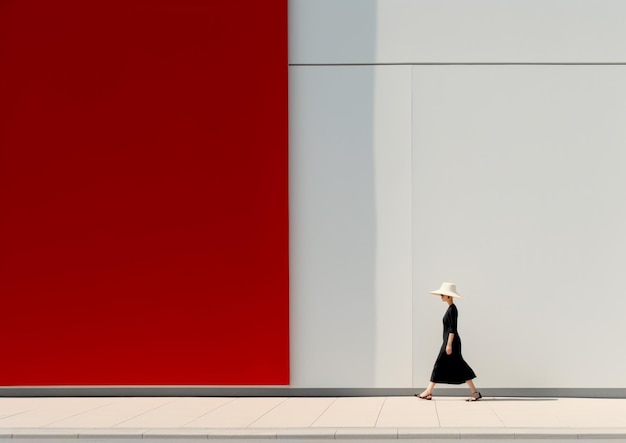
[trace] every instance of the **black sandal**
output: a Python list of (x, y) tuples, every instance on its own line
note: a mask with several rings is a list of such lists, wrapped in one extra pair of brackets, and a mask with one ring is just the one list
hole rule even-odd
[(428, 394), (424, 396), (423, 396), (419, 394), (416, 394), (414, 395), (420, 399), (425, 400), (432, 400), (432, 394)]
[(465, 401), (472, 402), (477, 401), (482, 398), (482, 397), (481, 393), (477, 391), (478, 392), (473, 392), (470, 398), (469, 398)]

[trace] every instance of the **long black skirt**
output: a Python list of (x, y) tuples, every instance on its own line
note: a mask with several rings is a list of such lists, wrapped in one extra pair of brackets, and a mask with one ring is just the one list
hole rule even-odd
[(446, 355), (447, 340), (443, 342), (441, 349), (434, 365), (430, 381), (435, 383), (454, 384), (462, 384), (477, 377), (471, 367), (466, 363), (462, 356), (461, 349), (461, 343), (460, 336), (455, 335), (452, 345), (452, 351), (451, 355)]

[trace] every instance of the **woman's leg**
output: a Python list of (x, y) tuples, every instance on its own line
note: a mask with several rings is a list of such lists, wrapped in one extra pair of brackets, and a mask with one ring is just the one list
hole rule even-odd
[(466, 382), (470, 389), (472, 394), (470, 398), (467, 399), (467, 401), (475, 401), (481, 398), (482, 398), (482, 396), (477, 390), (473, 382), (473, 380), (467, 380)]
[(419, 396), (423, 398), (424, 397), (431, 396), (436, 383), (432, 382), (431, 381), (425, 391), (422, 392)]
[(466, 382), (470, 389), (472, 393), (478, 392), (473, 382), (473, 380), (467, 380)]

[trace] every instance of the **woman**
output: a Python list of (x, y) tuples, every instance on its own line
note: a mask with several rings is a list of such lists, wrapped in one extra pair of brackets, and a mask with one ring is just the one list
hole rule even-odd
[(455, 298), (462, 298), (456, 291), (456, 286), (452, 283), (443, 283), (440, 289), (430, 292), (430, 294), (441, 296), (441, 300), (448, 304), (448, 308), (443, 318), (443, 343), (440, 352), (434, 365), (429, 385), (425, 391), (420, 394), (414, 394), (421, 399), (432, 400), (432, 393), (436, 383), (457, 384), (467, 383), (471, 391), (471, 397), (466, 401), (476, 401), (483, 397), (477, 390), (472, 380), (477, 376), (468, 364), (464, 361), (461, 351), (461, 341), (457, 331), (457, 325), (458, 311), (454, 303)]

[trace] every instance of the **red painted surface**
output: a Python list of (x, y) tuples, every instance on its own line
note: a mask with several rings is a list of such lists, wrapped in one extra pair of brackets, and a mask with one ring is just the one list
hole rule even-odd
[(287, 0), (0, 0), (0, 298), (2, 307), (0, 385), (160, 385), (289, 384), (288, 326), (287, 87)]

